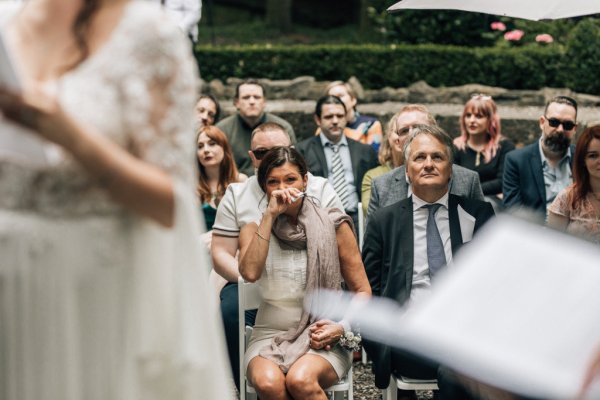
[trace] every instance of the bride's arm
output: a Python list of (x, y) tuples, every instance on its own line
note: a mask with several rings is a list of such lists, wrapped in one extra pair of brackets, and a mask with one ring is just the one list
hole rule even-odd
[(81, 125), (64, 112), (56, 100), (42, 93), (21, 96), (0, 88), (0, 110), (6, 118), (35, 131), (46, 139), (59, 145), (72, 154), (85, 169), (92, 176), (104, 187), (115, 201), (140, 214), (146, 216), (167, 227), (173, 224), (174, 204), (173, 183), (171, 177), (161, 169), (134, 156), (109, 139), (97, 133), (90, 127)]

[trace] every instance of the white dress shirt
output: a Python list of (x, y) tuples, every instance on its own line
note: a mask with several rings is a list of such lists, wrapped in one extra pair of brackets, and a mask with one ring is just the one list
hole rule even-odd
[[(424, 294), (428, 292), (431, 285), (428, 262), (427, 251), (427, 241), (426, 232), (429, 210), (423, 206), (433, 203), (428, 203), (419, 198), (414, 193), (412, 194), (413, 208), (413, 224), (414, 246), (413, 273), (413, 279), (411, 293), (411, 303)], [(450, 264), (452, 257), (452, 251), (450, 233), (448, 205), (448, 192), (436, 202), (442, 205), (435, 214), (435, 218), (439, 233), (443, 243), (447, 264)]]

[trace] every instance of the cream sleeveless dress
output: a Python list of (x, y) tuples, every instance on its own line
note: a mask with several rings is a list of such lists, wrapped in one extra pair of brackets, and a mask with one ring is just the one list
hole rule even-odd
[[(299, 324), (302, 313), (306, 284), (307, 260), (307, 251), (289, 248), (277, 240), (276, 236), (271, 235), (269, 246), (269, 252), (266, 260), (265, 269), (258, 282), (263, 301), (259, 306), (252, 334), (245, 356), (245, 369), (254, 357), (259, 356), (259, 351), (264, 347), (270, 345), (273, 337)], [(308, 353), (318, 355), (326, 359), (333, 367), (339, 377), (345, 376), (351, 365), (351, 353), (336, 345), (331, 351), (309, 349)]]

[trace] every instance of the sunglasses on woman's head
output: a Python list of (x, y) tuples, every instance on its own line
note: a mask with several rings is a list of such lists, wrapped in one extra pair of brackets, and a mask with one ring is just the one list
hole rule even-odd
[(575, 128), (576, 124), (575, 122), (571, 121), (565, 121), (555, 118), (549, 118), (545, 117), (548, 122), (549, 126), (553, 128), (557, 128), (561, 125), (563, 126), (564, 131), (569, 131)]

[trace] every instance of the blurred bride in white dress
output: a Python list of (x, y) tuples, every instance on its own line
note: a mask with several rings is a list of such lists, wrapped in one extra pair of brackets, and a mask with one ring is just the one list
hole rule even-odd
[(195, 201), (193, 106), (198, 76), (186, 37), (152, 4), (124, 0), (30, 0), (21, 5), (0, 3), (0, 30), (23, 82), (23, 95), (0, 88), (0, 112), (8, 122), (29, 129), (45, 140), (46, 164), (0, 157), (0, 398), (4, 400), (86, 400), (223, 399), (228, 393), (222, 331), (207, 281), (210, 264), (199, 240), (198, 208)]

